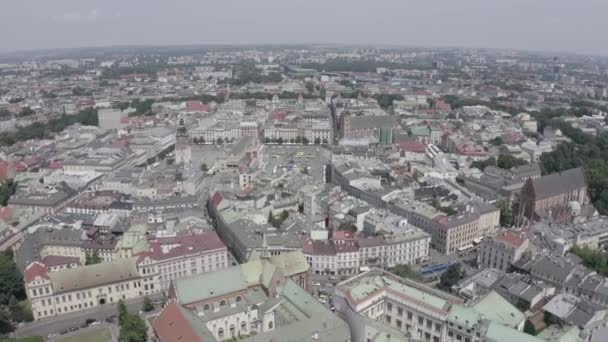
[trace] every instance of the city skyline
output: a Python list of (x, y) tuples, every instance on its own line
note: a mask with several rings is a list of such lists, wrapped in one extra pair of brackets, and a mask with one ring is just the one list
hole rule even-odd
[(284, 44), (340, 44), (488, 48), (608, 55), (608, 48), (596, 44), (608, 28), (601, 16), (608, 8), (608, 3), (597, 1), (574, 2), (562, 0), (555, 1), (541, 0), (532, 2), (520, 0), (488, 4), (479, 0), (468, 0), (456, 3), (383, 0), (372, 5), (361, 1), (347, 2), (339, 0), (327, 4), (317, 0), (285, 4), (275, 0), (265, 0), (249, 3), (211, 3), (204, 1), (185, 0), (177, 3), (132, 3), (61, 0), (50, 4), (40, 3), (33, 7), (29, 4), (10, 2), (0, 16), (0, 30), (14, 33), (0, 38), (0, 52), (105, 46), (151, 46), (217, 44), (235, 45)]

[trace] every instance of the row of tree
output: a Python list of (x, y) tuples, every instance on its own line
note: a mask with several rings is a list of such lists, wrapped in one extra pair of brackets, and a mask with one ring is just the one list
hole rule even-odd
[(46, 124), (36, 122), (28, 126), (21, 128), (14, 132), (4, 132), (0, 134), (0, 146), (10, 146), (19, 141), (24, 141), (32, 139), (40, 139), (49, 138), (55, 133), (63, 131), (68, 126), (78, 123), (83, 125), (98, 126), (98, 117), (96, 109), (88, 108), (74, 115), (65, 115), (65, 114), (58, 118), (49, 120)]
[(501, 154), (498, 158), (493, 157), (493, 156), (487, 159), (483, 160), (475, 161), (471, 163), (471, 167), (474, 167), (483, 170), (489, 166), (494, 166), (503, 169), (508, 170), (514, 167), (520, 166), (529, 164), (528, 162), (522, 159), (509, 155), (505, 154)]
[(2, 206), (6, 206), (11, 196), (15, 194), (17, 187), (18, 184), (11, 178), (3, 182), (0, 186), (0, 203)]
[(22, 322), (28, 322), (33, 320), (33, 316), (30, 308), (26, 300), (27, 300), (23, 279), (14, 260), (12, 250), (9, 249), (0, 253), (0, 335), (7, 334), (13, 331), (17, 323)]

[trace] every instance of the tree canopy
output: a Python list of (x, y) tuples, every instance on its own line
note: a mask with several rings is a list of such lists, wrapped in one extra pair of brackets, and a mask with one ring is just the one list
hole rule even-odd
[(136, 314), (132, 314), (128, 313), (126, 306), (123, 301), (119, 301), (118, 305), (119, 321), (120, 331), (119, 342), (138, 342), (147, 341), (147, 329), (146, 325), (144, 321), (140, 316)]
[(440, 276), (440, 282), (438, 287), (444, 290), (448, 291), (456, 284), (466, 276), (465, 272), (462, 268), (462, 266), (460, 263), (456, 263), (449, 266), (447, 270)]
[(50, 120), (47, 124), (37, 122), (25, 127), (20, 128), (14, 132), (6, 132), (0, 133), (0, 146), (10, 146), (19, 141), (24, 141), (32, 139), (37, 139), (50, 138), (53, 133), (61, 132), (67, 127), (73, 124), (79, 123), (83, 125), (98, 126), (98, 119), (97, 110), (88, 108), (75, 115), (63, 115), (58, 118)]
[(414, 279), (418, 276), (417, 275), (416, 273), (410, 265), (402, 264), (403, 265), (398, 265), (390, 269), (390, 272), (394, 274), (403, 278)]
[(89, 265), (101, 263), (103, 261), (99, 255), (97, 251), (90, 253), (86, 253), (85, 258), (85, 265)]
[(9, 249), (0, 253), (0, 334), (5, 334), (13, 331), (15, 323), (23, 321), (31, 321), (33, 318), (29, 307), (24, 301), (26, 297), (23, 278), (17, 267), (16, 263), (14, 262), (12, 250)]
[(608, 252), (597, 250), (592, 249), (587, 246), (580, 247), (582, 246), (574, 245), (570, 250), (571, 253), (575, 255), (582, 259), (583, 264), (591, 269), (604, 276), (608, 276)]

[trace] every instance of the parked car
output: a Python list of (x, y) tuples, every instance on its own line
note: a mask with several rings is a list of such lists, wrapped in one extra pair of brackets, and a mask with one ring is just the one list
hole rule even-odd
[(60, 333), (58, 334), (62, 335), (67, 334), (69, 332), (68, 329), (65, 329), (58, 332)]
[(73, 327), (69, 328), (69, 331), (72, 332), (79, 330), (79, 327)]
[(85, 319), (87, 320), (85, 321), (87, 325), (89, 325), (97, 321), (95, 320), (97, 319), (91, 318), (87, 318), (89, 319)]

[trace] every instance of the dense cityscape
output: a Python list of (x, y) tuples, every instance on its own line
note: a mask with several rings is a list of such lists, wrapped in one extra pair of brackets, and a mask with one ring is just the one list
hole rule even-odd
[(43, 50), (0, 54), (0, 341), (178, 342), (225, 341), (450, 342), (599, 342), (608, 340), (608, 57), (493, 49), (336, 45), (305, 45), (120, 47)]

